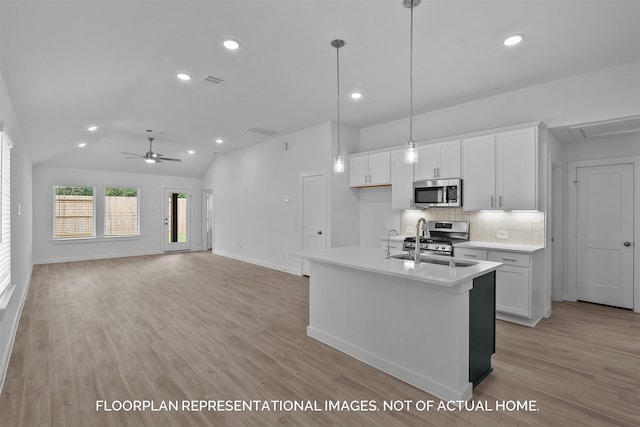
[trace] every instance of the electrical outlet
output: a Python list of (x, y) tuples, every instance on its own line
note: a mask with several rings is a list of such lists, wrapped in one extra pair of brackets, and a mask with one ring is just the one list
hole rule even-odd
[(389, 226), (389, 221), (385, 221), (384, 220), (383, 225), (384, 230), (388, 231), (390, 227)]
[(502, 239), (508, 239), (508, 232), (504, 230), (500, 230), (502, 231), (497, 231), (497, 238)]

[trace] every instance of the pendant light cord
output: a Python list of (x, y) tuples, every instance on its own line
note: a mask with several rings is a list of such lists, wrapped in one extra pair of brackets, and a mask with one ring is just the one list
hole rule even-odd
[(413, 102), (412, 98), (413, 86), (413, 11), (414, 7), (413, 0), (409, 0), (411, 1), (410, 20), (410, 77), (410, 130), (409, 141), (413, 141), (412, 133), (413, 127)]
[(339, 54), (339, 45), (336, 48), (337, 62), (336, 60), (337, 68), (337, 124), (338, 128), (337, 131), (338, 155), (340, 155), (340, 77)]

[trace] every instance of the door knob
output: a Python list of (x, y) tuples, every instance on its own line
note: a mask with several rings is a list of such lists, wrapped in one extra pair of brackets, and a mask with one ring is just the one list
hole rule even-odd
[(632, 245), (631, 244), (629, 241), (625, 241), (624, 244), (624, 246), (628, 247)]
[(320, 235), (322, 234), (322, 231), (318, 231), (317, 234)]

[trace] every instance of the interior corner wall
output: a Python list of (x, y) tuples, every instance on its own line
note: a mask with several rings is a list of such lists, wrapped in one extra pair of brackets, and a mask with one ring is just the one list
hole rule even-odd
[(32, 253), (33, 249), (32, 192), (32, 162), (21, 132), (18, 120), (15, 114), (2, 77), (0, 74), (0, 119), (4, 124), (4, 130), (13, 143), (14, 147), (11, 151), (11, 206), (7, 207), (11, 212), (11, 269), (12, 283), (16, 285), (16, 289), (7, 309), (0, 312), (0, 391), (1, 391), (18, 323), (28, 288), (33, 264)]
[(223, 255), (280, 270), (300, 274), (302, 260), (289, 254), (301, 250), (302, 239), (300, 218), (301, 210), (300, 190), (301, 174), (309, 172), (324, 172), (327, 185), (327, 195), (330, 191), (332, 170), (331, 133), (331, 123), (327, 122), (234, 151), (216, 158), (203, 178), (203, 187), (214, 189), (214, 252)]
[[(33, 170), (34, 250), (34, 263), (38, 264), (153, 254), (161, 253), (163, 249), (164, 223), (164, 202), (163, 188), (188, 188), (192, 190), (191, 219), (191, 250), (202, 250), (202, 179), (196, 178), (127, 173), (82, 169), (64, 168), (36, 165)], [(52, 242), (53, 230), (53, 185), (74, 186), (95, 186), (99, 198), (105, 186), (117, 186), (139, 189), (140, 239), (101, 239), (81, 241)]]

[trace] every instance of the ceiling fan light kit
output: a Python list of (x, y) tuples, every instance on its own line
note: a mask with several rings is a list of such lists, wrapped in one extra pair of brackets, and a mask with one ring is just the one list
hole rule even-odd
[(176, 158), (163, 157), (163, 154), (157, 153), (152, 152), (152, 143), (155, 139), (149, 136), (149, 151), (144, 154), (137, 154), (133, 153), (123, 152), (121, 153), (133, 157), (125, 157), (125, 159), (141, 158), (145, 159), (145, 162), (150, 163), (160, 163), (163, 161), (169, 161), (180, 162), (182, 159)]

